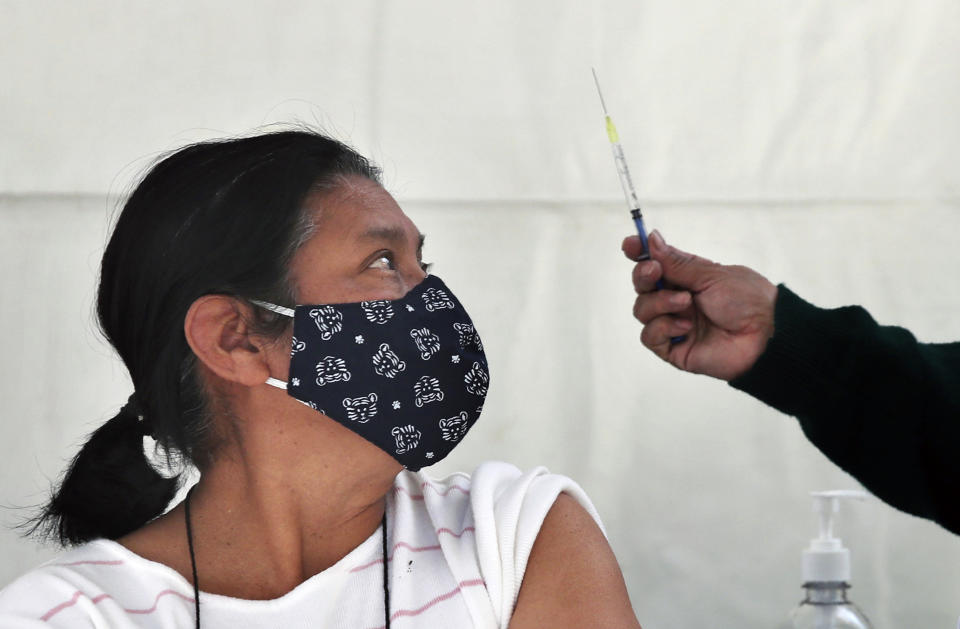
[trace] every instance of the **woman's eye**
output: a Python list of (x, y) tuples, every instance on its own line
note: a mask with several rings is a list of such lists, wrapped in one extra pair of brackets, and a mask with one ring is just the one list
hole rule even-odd
[[(385, 271), (396, 271), (397, 268), (392, 254), (382, 254), (372, 261), (368, 268), (372, 268)], [(425, 262), (421, 261), (419, 264), (421, 268), (425, 273), (429, 273), (431, 268), (433, 267), (433, 263)]]
[(383, 270), (396, 270), (393, 261), (392, 257), (387, 255), (382, 255), (377, 258), (370, 264), (370, 268), (375, 268)]

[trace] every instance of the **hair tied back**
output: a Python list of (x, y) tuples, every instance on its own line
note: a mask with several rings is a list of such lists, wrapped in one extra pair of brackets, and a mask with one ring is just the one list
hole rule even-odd
[(146, 419), (142, 408), (138, 400), (135, 391), (129, 397), (125, 405), (120, 409), (119, 414), (128, 418), (136, 421), (140, 427), (144, 436), (152, 436), (152, 431)]

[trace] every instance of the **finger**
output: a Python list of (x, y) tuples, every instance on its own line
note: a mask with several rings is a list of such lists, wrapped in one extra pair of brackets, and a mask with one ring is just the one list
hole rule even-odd
[(655, 290), (657, 281), (662, 277), (662, 267), (660, 263), (654, 260), (648, 260), (636, 264), (632, 272), (632, 280), (637, 293), (645, 293)]
[(633, 316), (645, 325), (654, 319), (663, 315), (680, 313), (688, 308), (691, 304), (692, 297), (689, 292), (662, 290), (640, 295), (636, 298), (633, 310)]
[(688, 335), (693, 326), (691, 320), (678, 318), (671, 315), (665, 315), (654, 319), (644, 326), (641, 336), (641, 343), (662, 359), (669, 362), (671, 349), (678, 346), (670, 342), (672, 338)]
[(629, 235), (623, 241), (622, 246), (622, 250), (627, 258), (636, 261), (644, 252), (643, 244), (639, 236), (635, 235)]
[(667, 245), (658, 231), (654, 230), (649, 239), (652, 257), (661, 262), (665, 280), (697, 292), (709, 284), (721, 266), (709, 260)]

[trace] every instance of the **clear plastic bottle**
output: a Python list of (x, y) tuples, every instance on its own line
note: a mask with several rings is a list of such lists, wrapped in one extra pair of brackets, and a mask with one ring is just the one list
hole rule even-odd
[(790, 614), (789, 622), (783, 626), (789, 629), (872, 629), (872, 625), (862, 611), (847, 599), (847, 590), (850, 586), (844, 582), (809, 582), (804, 584), (805, 598)]
[(789, 620), (781, 626), (785, 629), (873, 629), (866, 617), (847, 597), (851, 575), (850, 552), (834, 534), (834, 516), (838, 513), (841, 499), (865, 499), (865, 492), (854, 490), (812, 492), (814, 512), (818, 514), (819, 534), (803, 552), (801, 569), (805, 599), (789, 614)]

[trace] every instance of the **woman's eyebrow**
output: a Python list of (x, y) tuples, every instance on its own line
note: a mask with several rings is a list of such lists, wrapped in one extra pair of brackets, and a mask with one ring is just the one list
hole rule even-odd
[[(359, 237), (360, 240), (387, 240), (397, 243), (401, 243), (405, 241), (407, 237), (406, 233), (402, 228), (390, 226), (391, 227), (373, 227), (363, 232)], [(426, 238), (425, 234), (419, 233), (418, 244), (417, 248), (418, 252), (422, 250)]]

